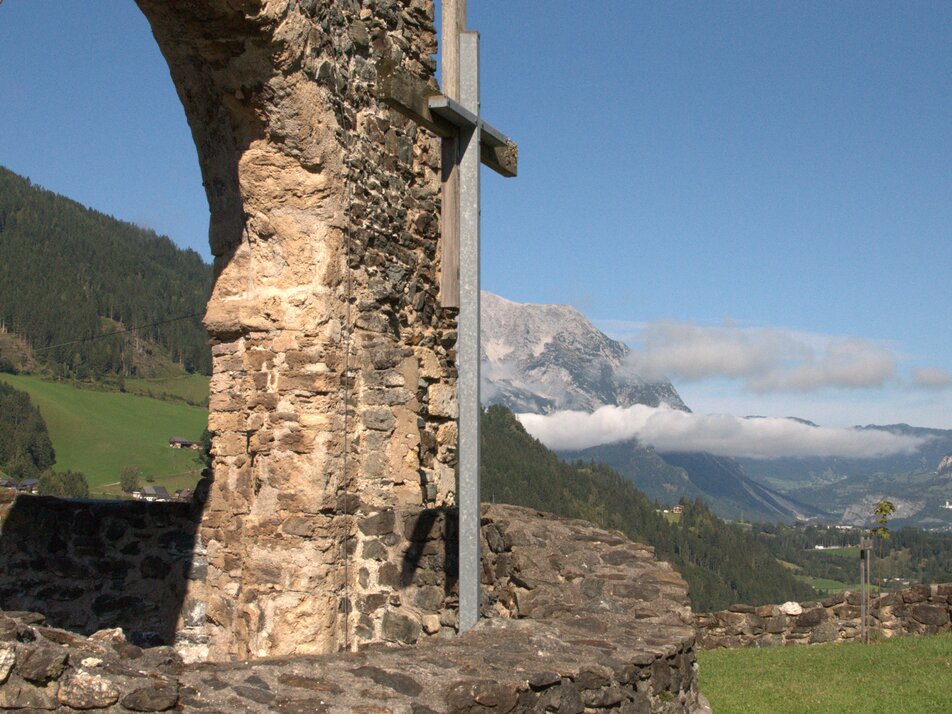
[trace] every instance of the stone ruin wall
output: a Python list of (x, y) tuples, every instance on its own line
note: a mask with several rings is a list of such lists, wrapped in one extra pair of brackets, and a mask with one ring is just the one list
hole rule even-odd
[[(295, 655), (242, 662), (184, 663), (175, 649), (160, 645), (141, 627), (153, 627), (162, 593), (182, 582), (193, 567), (186, 548), (174, 547), (189, 520), (177, 505), (65, 501), (27, 496), (18, 498), (4, 520), (0, 592), (5, 593), (0, 614), (0, 709), (114, 711), (353, 712), (357, 711), (430, 712), (702, 712), (686, 584), (668, 564), (655, 562), (652, 549), (629, 541), (620, 533), (507, 505), (483, 508), (483, 620), (464, 636), (454, 637), (452, 598), (439, 597), (455, 574), (444, 558), (456, 545), (443, 535), (455, 533), (453, 511), (423, 510), (415, 520), (374, 516), (364, 544), (381, 542), (391, 554), (373, 562), (387, 597), (358, 603), (379, 629), (363, 633), (360, 651), (317, 656)], [(35, 544), (23, 551), (10, 543), (30, 519), (43, 522)], [(114, 608), (116, 588), (125, 594), (126, 616)], [(142, 540), (149, 552), (126, 553), (128, 544)], [(59, 539), (67, 545), (45, 554), (42, 544)], [(9, 596), (19, 578), (23, 590), (18, 600)], [(46, 568), (31, 580), (30, 563)], [(400, 569), (381, 576), (390, 563), (401, 563)], [(44, 575), (50, 579), (42, 586), (34, 580)]]
[(127, 501), (70, 501), (44, 497), (22, 496), (0, 490), (0, 609), (42, 613), (50, 625), (88, 635), (101, 629), (122, 628), (131, 642), (141, 645), (165, 645), (173, 643), (188, 583), (203, 578), (208, 562), (193, 557), (198, 519), (198, 504)]
[[(861, 636), (861, 598), (858, 592), (845, 592), (817, 602), (791, 603), (760, 606), (736, 605), (724, 611), (696, 615), (695, 624), (698, 635), (698, 646), (705, 649), (744, 647), (765, 647), (832, 642), (859, 641)], [(918, 585), (872, 598), (867, 623), (872, 638), (952, 632), (952, 584)]]
[(209, 429), (213, 432), (213, 475), (193, 557), (208, 560), (205, 581), (191, 581), (184, 611), (203, 626), (181, 626), (195, 653), (217, 659), (328, 651), (352, 647), (361, 616), (354, 603), (375, 593), (376, 584), (366, 579), (359, 523), (381, 510), (408, 511), (453, 504), (456, 441), (455, 316), (437, 306), (440, 143), (378, 102), (373, 94), (378, 65), (397, 66), (434, 84), (433, 0), (138, 0), (166, 59), (194, 135), (211, 213), (210, 239), (217, 277), (205, 319), (213, 344)]

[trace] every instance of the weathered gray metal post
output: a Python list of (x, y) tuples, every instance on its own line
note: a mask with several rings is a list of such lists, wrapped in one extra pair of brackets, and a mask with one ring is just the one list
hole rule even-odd
[[(459, 135), (460, 231), (460, 305), (458, 321), (458, 361), (460, 366), (458, 379), (459, 431), (458, 453), (459, 463), (459, 628), (462, 633), (475, 625), (479, 616), (481, 568), (480, 563), (480, 438), (479, 434), (480, 402), (479, 396), (480, 278), (479, 242), (480, 238), (480, 172), (481, 124), (478, 118), (473, 126), (462, 128)], [(460, 36), (460, 105), (479, 118), (479, 37), (477, 32), (462, 32)]]

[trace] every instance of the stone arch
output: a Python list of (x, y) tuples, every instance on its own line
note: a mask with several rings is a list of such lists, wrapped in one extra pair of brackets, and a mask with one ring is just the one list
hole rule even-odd
[(354, 646), (359, 623), (362, 640), (378, 639), (388, 586), (379, 559), (360, 559), (369, 540), (388, 548), (386, 524), (404, 512), (448, 504), (454, 491), (455, 417), (454, 316), (437, 307), (439, 143), (378, 102), (373, 91), (379, 64), (397, 65), (433, 83), (435, 42), (432, 0), (306, 0), (137, 0), (167, 61), (196, 144), (211, 214), (210, 241), (215, 260), (215, 283), (205, 320), (214, 347), (209, 427), (213, 434), (213, 473), (194, 560), (208, 573), (190, 585), (180, 624), (179, 645), (193, 656), (218, 658), (329, 651)]

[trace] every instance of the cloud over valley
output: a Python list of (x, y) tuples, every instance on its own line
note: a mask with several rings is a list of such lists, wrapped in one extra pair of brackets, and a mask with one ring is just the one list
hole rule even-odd
[(604, 406), (591, 413), (576, 411), (562, 411), (547, 415), (518, 414), (527, 431), (550, 448), (557, 450), (576, 450), (633, 439), (663, 452), (680, 451), (704, 451), (718, 455), (763, 458), (810, 456), (873, 457), (910, 452), (923, 443), (923, 439), (876, 429), (838, 428), (821, 427), (786, 418), (743, 418), (721, 414), (694, 414), (665, 407), (653, 408), (642, 404), (628, 407)]

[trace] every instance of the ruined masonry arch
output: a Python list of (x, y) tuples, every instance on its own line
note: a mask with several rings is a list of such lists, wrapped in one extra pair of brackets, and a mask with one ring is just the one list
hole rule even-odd
[(213, 347), (209, 427), (213, 433), (213, 473), (180, 626), (178, 646), (192, 658), (234, 658), (336, 650), (381, 637), (381, 621), (394, 607), (392, 569), (401, 514), (447, 504), (453, 497), (456, 432), (454, 318), (437, 307), (439, 143), (376, 101), (373, 88), (380, 63), (401, 66), (414, 75), (433, 82), (435, 42), (432, 0), (137, 0), (167, 61), (195, 141), (211, 214), (210, 240), (217, 276), (205, 319)]

